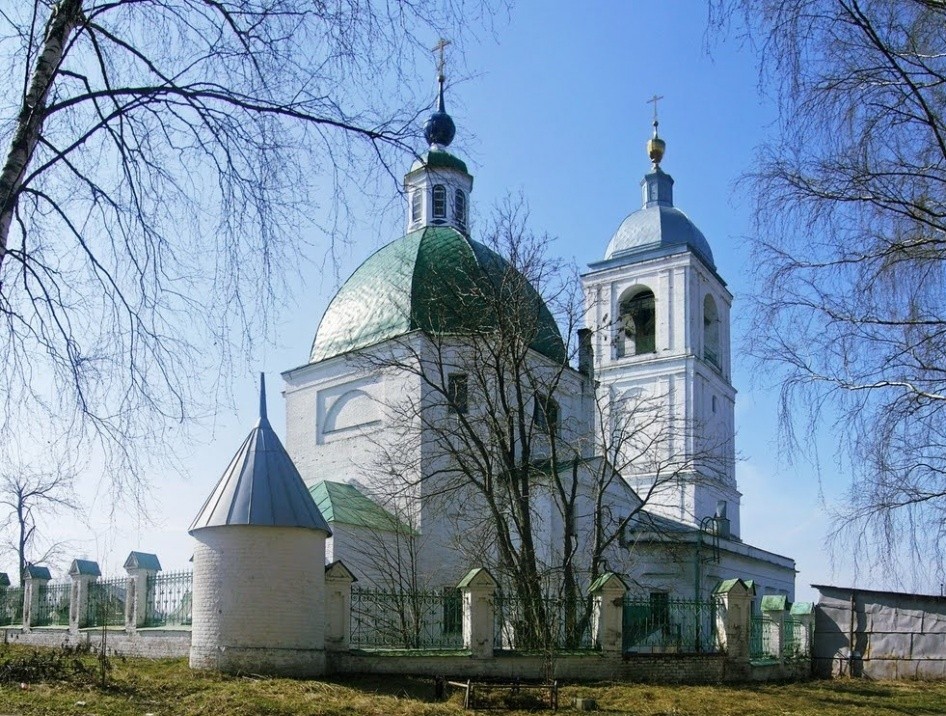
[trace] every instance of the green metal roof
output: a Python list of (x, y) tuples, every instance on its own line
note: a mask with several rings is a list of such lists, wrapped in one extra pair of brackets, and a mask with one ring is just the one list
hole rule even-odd
[(457, 589), (463, 589), (472, 585), (475, 581), (492, 586), (496, 585), (495, 580), (486, 568), (474, 568), (468, 572), (458, 584)]
[(588, 593), (592, 594), (599, 590), (608, 583), (613, 580), (627, 592), (627, 586), (622, 578), (614, 572), (606, 572), (602, 574), (592, 582), (588, 589)]
[(322, 481), (310, 486), (309, 492), (326, 521), (330, 523), (344, 524), (391, 532), (413, 533), (412, 529), (398, 520), (395, 516), (362, 493), (354, 485), (328, 481)]
[(790, 612), (791, 615), (806, 615), (814, 613), (814, 603), (810, 602), (796, 602), (791, 605)]
[(498, 325), (497, 305), (523, 307), (517, 318), (520, 330), (530, 338), (530, 347), (561, 364), (567, 361), (565, 347), (555, 320), (535, 288), (499, 254), (450, 227), (424, 227), (388, 244), (366, 260), (339, 290), (323, 316), (312, 346), (309, 362), (317, 362), (419, 330), (435, 335), (471, 335), (492, 333)]
[(785, 595), (764, 595), (761, 601), (761, 611), (784, 611), (790, 608), (790, 604)]
[(417, 160), (411, 165), (410, 173), (427, 168), (443, 168), (456, 170), (465, 174), (469, 174), (467, 166), (463, 161), (446, 151), (432, 149), (426, 152)]

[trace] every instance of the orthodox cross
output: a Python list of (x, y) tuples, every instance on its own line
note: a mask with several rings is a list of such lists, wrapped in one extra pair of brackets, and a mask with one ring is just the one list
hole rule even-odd
[(664, 99), (664, 96), (659, 96), (655, 94), (651, 99), (647, 100), (647, 103), (653, 104), (654, 122), (655, 126), (657, 123), (657, 105), (658, 101)]
[(451, 41), (443, 38), (440, 38), (437, 44), (432, 48), (431, 52), (439, 52), (438, 69), (438, 75), (444, 76), (445, 56), (444, 52), (446, 47), (452, 43)]

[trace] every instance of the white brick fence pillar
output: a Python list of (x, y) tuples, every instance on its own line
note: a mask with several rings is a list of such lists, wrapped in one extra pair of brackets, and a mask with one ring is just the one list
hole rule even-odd
[(768, 635), (768, 641), (769, 647), (767, 655), (775, 657), (781, 662), (784, 657), (784, 628), (785, 618), (789, 607), (787, 597), (783, 595), (765, 595), (762, 599), (761, 608), (763, 619), (763, 628)]
[(791, 605), (790, 615), (797, 625), (796, 630), (796, 638), (798, 642), (798, 651), (800, 656), (805, 656), (809, 657), (812, 655), (814, 624), (814, 603), (810, 602), (796, 602)]
[(88, 626), (88, 614), (89, 593), (92, 585), (101, 574), (99, 566), (96, 562), (88, 560), (74, 559), (68, 573), (72, 580), (69, 616), (69, 631), (77, 631)]
[(457, 586), (462, 596), (462, 625), (464, 648), (470, 651), (474, 658), (493, 658), (494, 611), (493, 602), (497, 583), (485, 568), (477, 568), (470, 571)]
[(159, 560), (155, 554), (132, 551), (129, 555), (124, 564), (128, 577), (128, 585), (126, 593), (125, 616), (126, 630), (133, 630), (144, 625), (148, 617), (147, 598), (147, 586), (148, 578), (154, 576), (162, 569)]
[(28, 631), (34, 626), (38, 624), (39, 616), (40, 590), (51, 580), (51, 575), (47, 567), (28, 565), (25, 572), (24, 581), (23, 630)]
[(750, 647), (752, 604), (756, 589), (740, 579), (728, 579), (719, 583), (714, 590), (713, 596), (717, 601), (716, 621), (721, 647), (726, 654), (728, 659), (736, 661), (749, 661)]
[(592, 615), (592, 636), (595, 647), (605, 654), (621, 655), (623, 647), (623, 601), (628, 588), (618, 575), (608, 572), (597, 578), (588, 589), (593, 600)]
[(335, 651), (347, 651), (350, 647), (351, 615), (351, 600), (352, 584), (357, 581), (351, 571), (340, 561), (335, 561), (325, 567), (326, 611), (325, 644), (326, 650)]

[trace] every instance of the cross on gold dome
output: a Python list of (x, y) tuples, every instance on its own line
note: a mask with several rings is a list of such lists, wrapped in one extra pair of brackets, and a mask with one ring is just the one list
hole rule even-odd
[(647, 147), (648, 155), (653, 163), (654, 169), (658, 169), (665, 152), (666, 144), (658, 135), (657, 129), (658, 125), (657, 106), (658, 101), (663, 99), (663, 96), (655, 95), (646, 102), (653, 104), (654, 117), (653, 122), (653, 136), (647, 143)]
[(442, 80), (444, 74), (445, 60), (445, 48), (453, 42), (444, 38), (440, 38), (438, 42), (430, 51), (439, 53), (438, 66), (438, 74)]
[(653, 104), (653, 121), (655, 128), (658, 123), (657, 102), (665, 98), (663, 96), (659, 96), (655, 94), (646, 102)]

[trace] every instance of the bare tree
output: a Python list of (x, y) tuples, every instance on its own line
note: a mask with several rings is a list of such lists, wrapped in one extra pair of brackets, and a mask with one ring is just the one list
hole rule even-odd
[(822, 426), (829, 425), (841, 439), (839, 456), (855, 475), (837, 518), (839, 534), (855, 540), (877, 564), (895, 568), (902, 555), (890, 547), (908, 545), (924, 573), (934, 564), (942, 572), (942, 547), (946, 529), (946, 463), (943, 438), (946, 427), (946, 260), (946, 122), (946, 5), (936, 0), (791, 0), (752, 2), (716, 2), (714, 17), (723, 24), (741, 13), (763, 59), (762, 86), (776, 97), (780, 111), (777, 134), (761, 148), (752, 179), (756, 196), (753, 264), (757, 267), (750, 349), (768, 365), (780, 368), (782, 424), (790, 447), (805, 449), (816, 443)]
[[(408, 149), (418, 104), (410, 96), (415, 57), (443, 31), (456, 35), (458, 22), (475, 23), (490, 11), (483, 3), (266, 0), (182, 0), (37, 0), (9, 4), (0, 11), (0, 57), (6, 78), (0, 106), (0, 139), (8, 148), (0, 163), (0, 345), (5, 356), (2, 379), (7, 414), (20, 406), (103, 450), (116, 496), (139, 497), (145, 448), (177, 444), (181, 423), (215, 408), (234, 362), (250, 352), (284, 288), (288, 267), (297, 265), (305, 235), (322, 230), (335, 241), (335, 222), (344, 212), (344, 179), (368, 160), (383, 168), (390, 152)], [(338, 202), (313, 212), (318, 184), (334, 185)], [(383, 68), (395, 91), (379, 90), (379, 68)]]
[[(556, 324), (570, 337), (581, 310), (573, 270), (547, 256), (549, 238), (529, 233), (522, 211), (506, 206), (484, 238), (492, 258), (481, 258), (475, 277), (454, 266), (429, 268), (430, 290), (415, 290), (414, 297), (429, 295), (430, 325), (446, 328), (411, 334), (380, 349), (366, 351), (360, 360), (371, 369), (407, 377), (421, 389), (419, 399), (408, 399), (398, 391), (385, 403), (386, 422), (397, 435), (378, 439), (381, 449), (378, 484), (387, 486), (393, 499), (420, 502), (420, 529), (432, 543), (431, 533), (454, 535), (448, 551), (460, 554), (465, 566), (486, 565), (499, 580), (506, 596), (516, 599), (516, 641), (519, 646), (546, 647), (562, 638), (576, 646), (589, 621), (590, 607), (584, 591), (602, 572), (620, 568), (614, 556), (627, 546), (622, 537), (642, 516), (647, 506), (684, 482), (697, 480), (697, 463), (682, 447), (691, 428), (669, 421), (663, 395), (643, 395), (613, 399), (600, 394), (591, 375), (574, 370)], [(624, 480), (635, 476), (636, 494)]]
[(0, 474), (0, 507), (4, 511), (2, 527), (9, 535), (9, 548), (16, 553), (18, 562), (18, 575), (22, 584), (26, 568), (30, 563), (43, 564), (60, 555), (66, 543), (50, 537), (49, 520), (65, 514), (78, 514), (80, 507), (73, 488), (77, 466), (60, 455), (58, 458), (45, 460), (42, 467), (16, 460), (5, 460), (5, 468)]

